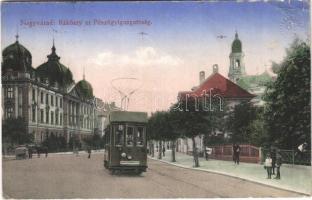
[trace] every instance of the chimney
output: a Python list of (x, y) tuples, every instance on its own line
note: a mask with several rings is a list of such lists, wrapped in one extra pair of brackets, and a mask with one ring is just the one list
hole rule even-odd
[(205, 72), (204, 71), (200, 71), (199, 76), (199, 84), (202, 84), (205, 80)]
[(213, 67), (213, 74), (218, 73), (218, 64), (214, 64)]

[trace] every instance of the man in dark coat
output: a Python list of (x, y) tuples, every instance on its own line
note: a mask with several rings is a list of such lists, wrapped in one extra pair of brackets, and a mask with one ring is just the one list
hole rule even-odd
[(240, 157), (239, 159), (240, 153), (240, 146), (238, 144), (234, 144), (233, 149), (233, 159), (235, 163), (235, 164), (239, 164), (239, 163)]
[(28, 149), (29, 159), (32, 159), (32, 156), (33, 152), (32, 147), (29, 147)]
[(276, 160), (276, 175), (275, 179), (280, 179), (281, 178), (280, 175), (280, 168), (282, 164), (282, 157), (279, 151), (277, 151)]
[(232, 150), (233, 152), (233, 160), (236, 165), (236, 152), (235, 154), (236, 150), (236, 144), (233, 144)]
[(91, 147), (88, 147), (87, 152), (88, 150), (88, 159), (90, 159), (91, 155)]
[(272, 174), (274, 175), (275, 174), (276, 160), (276, 147), (272, 146), (270, 150), (270, 153), (272, 161)]
[(165, 146), (165, 144), (162, 149), (163, 155), (164, 157), (165, 155), (165, 150), (166, 152)]

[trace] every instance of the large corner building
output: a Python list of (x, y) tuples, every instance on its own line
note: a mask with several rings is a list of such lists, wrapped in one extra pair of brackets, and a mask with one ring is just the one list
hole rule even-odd
[(2, 53), (2, 119), (22, 117), (26, 122), (28, 132), (24, 134), (33, 134), (35, 143), (40, 144), (47, 138), (52, 135), (65, 137), (68, 144), (70, 138), (75, 137), (81, 139), (92, 135), (98, 123), (97, 112), (95, 104), (92, 85), (84, 78), (75, 84), (72, 73), (69, 68), (65, 66), (60, 62), (60, 58), (57, 54), (54, 42), (50, 53), (47, 57), (47, 61), (36, 68), (32, 67), (32, 55), (18, 40), (18, 35), (15, 42), (4, 49)]

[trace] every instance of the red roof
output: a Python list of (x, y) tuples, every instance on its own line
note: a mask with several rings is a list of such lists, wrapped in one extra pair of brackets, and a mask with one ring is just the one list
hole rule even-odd
[(224, 77), (220, 74), (218, 73), (214, 73), (209, 77), (200, 85), (193, 91), (184, 91), (179, 93), (179, 95), (184, 95), (188, 94), (190, 95), (194, 95), (198, 97), (203, 95), (206, 94), (204, 93), (209, 94), (211, 90), (212, 95), (213, 94), (218, 94), (224, 98), (252, 98), (256, 96), (250, 93), (231, 81)]

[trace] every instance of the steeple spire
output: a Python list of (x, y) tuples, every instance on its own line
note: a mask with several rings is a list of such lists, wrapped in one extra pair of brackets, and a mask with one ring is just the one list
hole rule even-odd
[(53, 42), (52, 49), (51, 47), (52, 53), (51, 54), (47, 56), (49, 60), (55, 60), (57, 61), (61, 58), (56, 54), (56, 51), (54, 37), (53, 38)]
[(235, 32), (235, 39), (238, 39), (238, 34), (236, 29)]
[(53, 44), (52, 49), (52, 53), (55, 53), (56, 49), (55, 47), (54, 36), (53, 38)]
[(19, 36), (18, 31), (18, 27), (17, 25), (16, 36), (15, 34), (16, 40), (17, 43), (18, 41)]

